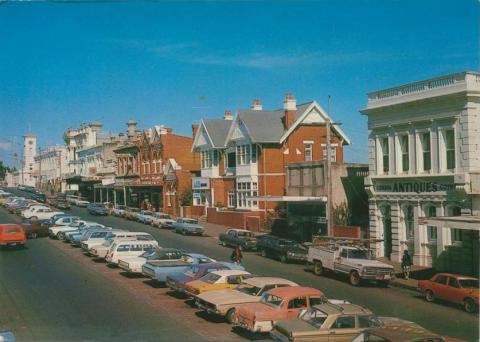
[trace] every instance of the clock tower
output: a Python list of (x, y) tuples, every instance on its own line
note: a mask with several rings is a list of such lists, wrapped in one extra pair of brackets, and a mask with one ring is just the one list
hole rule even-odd
[(35, 161), (34, 159), (36, 155), (37, 151), (37, 139), (35, 135), (31, 134), (27, 134), (23, 136), (24, 140), (23, 163), (23, 179), (22, 184), (30, 186), (35, 186), (35, 176), (34, 178)]

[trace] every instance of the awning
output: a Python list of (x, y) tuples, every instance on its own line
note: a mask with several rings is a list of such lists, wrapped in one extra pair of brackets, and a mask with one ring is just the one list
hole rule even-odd
[(249, 200), (257, 201), (274, 202), (297, 202), (316, 201), (327, 202), (327, 197), (325, 196), (318, 197), (314, 196), (259, 196), (251, 197), (247, 196), (246, 198)]
[(458, 229), (473, 230), (480, 231), (480, 216), (464, 215), (466, 216), (455, 216), (431, 217), (419, 217), (419, 224), (430, 226), (434, 226), (438, 227)]

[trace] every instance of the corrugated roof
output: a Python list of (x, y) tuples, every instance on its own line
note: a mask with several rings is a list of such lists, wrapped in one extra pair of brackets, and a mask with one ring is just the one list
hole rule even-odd
[(208, 134), (212, 141), (213, 147), (218, 148), (225, 146), (225, 141), (231, 125), (233, 121), (232, 120), (216, 119), (210, 119), (206, 120), (203, 120), (203, 122), (208, 133)]

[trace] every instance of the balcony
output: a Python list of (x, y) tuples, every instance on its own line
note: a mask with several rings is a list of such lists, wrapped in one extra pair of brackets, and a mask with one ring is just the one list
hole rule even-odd
[(424, 99), (453, 94), (462, 92), (473, 91), (477, 92), (480, 91), (480, 74), (473, 72), (464, 72), (412, 83), (401, 86), (377, 91), (368, 94), (368, 104), (365, 111), (371, 109)]

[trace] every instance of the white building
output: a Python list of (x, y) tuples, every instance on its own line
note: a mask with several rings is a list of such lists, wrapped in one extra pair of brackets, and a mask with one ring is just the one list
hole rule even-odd
[(63, 191), (62, 186), (62, 174), (68, 171), (68, 156), (66, 147), (57, 145), (58, 146), (52, 146), (43, 151), (39, 151), (38, 155), (35, 158), (35, 168), (37, 171), (37, 187), (48, 193)]
[(23, 151), (23, 156), (21, 165), (21, 169), (19, 171), (19, 180), (18, 184), (21, 184), (27, 186), (35, 186), (36, 181), (35, 162), (34, 158), (35, 158), (37, 151), (37, 139), (35, 135), (30, 133), (23, 136), (24, 140)]
[[(476, 218), (459, 220), (453, 225), (439, 225), (440, 220), (430, 221), (426, 218), (480, 215), (480, 73), (463, 72), (369, 93), (367, 108), (360, 111), (368, 117), (369, 136), (368, 141), (370, 174), (367, 188), (370, 198), (370, 237), (384, 240), (375, 245), (376, 257), (385, 257), (398, 262), (407, 248), (413, 257), (414, 264), (426, 266), (445, 264), (447, 256), (457, 247), (465, 247), (468, 261), (478, 265), (478, 226), (472, 230)], [(457, 263), (463, 263), (457, 257)]]

